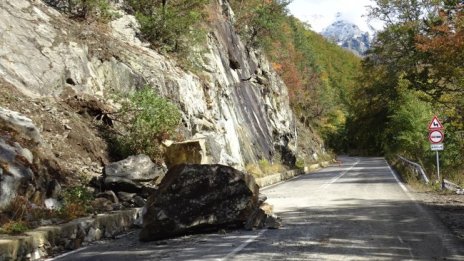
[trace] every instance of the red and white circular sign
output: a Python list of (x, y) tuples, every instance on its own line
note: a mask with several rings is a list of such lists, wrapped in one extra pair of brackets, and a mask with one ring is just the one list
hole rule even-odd
[(430, 142), (435, 144), (437, 143), (441, 143), (444, 139), (444, 135), (442, 131), (438, 130), (434, 130), (429, 133), (429, 138)]

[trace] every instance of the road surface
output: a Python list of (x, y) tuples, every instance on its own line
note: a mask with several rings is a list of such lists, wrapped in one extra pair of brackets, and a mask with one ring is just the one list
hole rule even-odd
[(284, 226), (278, 230), (233, 231), (204, 235), (195, 235), (157, 242), (142, 243), (137, 240), (137, 231), (133, 231), (127, 235), (116, 240), (105, 241), (58, 257), (52, 260), (108, 260), (112, 261), (127, 260), (131, 261), (142, 260), (464, 260), (464, 246), (424, 208), (413, 200), (413, 196), (397, 179), (383, 158), (354, 158), (344, 157), (341, 166), (336, 165), (262, 190), (268, 197), (268, 202), (274, 205), (275, 212), (283, 219)]

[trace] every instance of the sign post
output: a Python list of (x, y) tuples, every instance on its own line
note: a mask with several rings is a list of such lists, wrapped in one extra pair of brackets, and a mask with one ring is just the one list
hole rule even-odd
[(440, 180), (440, 170), (439, 157), (439, 153), (437, 149), (436, 154), (437, 170), (437, 175), (439, 182)]
[(429, 140), (431, 143), (431, 149), (432, 151), (436, 151), (437, 177), (440, 182), (440, 176), (439, 152), (439, 151), (444, 149), (444, 144), (442, 143), (444, 139), (444, 134), (443, 130), (444, 128), (437, 116), (434, 116), (428, 127), (429, 131)]

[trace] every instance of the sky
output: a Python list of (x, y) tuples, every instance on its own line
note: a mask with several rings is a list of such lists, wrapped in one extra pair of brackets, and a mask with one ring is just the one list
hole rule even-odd
[[(345, 0), (293, 0), (288, 7), (291, 14), (303, 21), (311, 24), (313, 31), (320, 32), (326, 27), (335, 21), (338, 13), (340, 14), (340, 19), (347, 20), (355, 24), (363, 31), (367, 31), (372, 32), (369, 28), (367, 20), (367, 10), (366, 6), (373, 5), (372, 0), (353, 0), (349, 1)], [(379, 22), (371, 21), (370, 24), (375, 28), (379, 29), (380, 27)]]

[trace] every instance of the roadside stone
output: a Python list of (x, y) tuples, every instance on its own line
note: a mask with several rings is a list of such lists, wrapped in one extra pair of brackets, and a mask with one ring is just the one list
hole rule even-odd
[(137, 194), (135, 193), (131, 193), (120, 191), (121, 192), (117, 192), (117, 196), (120, 201), (123, 202), (128, 202), (132, 200), (132, 198)]
[(123, 205), (119, 203), (113, 203), (112, 206), (113, 211), (117, 210), (121, 210), (123, 209)]
[(114, 203), (119, 203), (119, 199), (118, 198), (114, 192), (110, 190), (106, 190), (108, 191), (101, 192), (97, 194), (96, 195), (97, 198), (105, 198), (109, 200)]
[(136, 193), (140, 193), (142, 190), (143, 186), (139, 183), (126, 178), (109, 176), (104, 178), (104, 187), (105, 189), (114, 191), (118, 192), (123, 191), (123, 192)]
[(276, 229), (281, 227), (282, 223), (281, 224), (281, 219), (274, 214), (273, 213), (273, 206), (267, 203), (262, 203), (259, 208), (258, 208), (254, 211), (252, 215), (250, 215), (245, 225), (245, 229), (251, 230), (254, 229), (269, 228)]
[(150, 159), (147, 155), (141, 154), (140, 155), (132, 156), (120, 161), (111, 163), (105, 166), (104, 171), (105, 177), (118, 177), (125, 178), (129, 179), (133, 181), (158, 181), (158, 184), (164, 176), (167, 170), (164, 166), (155, 165)]
[(89, 230), (88, 234), (87, 235), (84, 239), (85, 242), (92, 242), (96, 240), (96, 232), (95, 228), (91, 227)]
[(280, 217), (278, 217), (274, 214), (273, 214), (266, 217), (265, 225), (263, 225), (267, 228), (272, 229), (277, 229), (281, 227), (282, 225), (282, 221)]
[(92, 207), (96, 210), (105, 212), (106, 211), (112, 211), (113, 209), (113, 204), (110, 199), (104, 198), (95, 198), (91, 203)]
[(142, 197), (138, 196), (134, 196), (133, 199), (133, 201), (136, 207), (144, 207), (146, 203), (144, 199)]
[(19, 112), (13, 111), (0, 107), (0, 126), (5, 126), (15, 131), (23, 138), (25, 138), (37, 144), (39, 144), (43, 141), (39, 131), (32, 121), (32, 120), (21, 114)]
[(53, 198), (48, 198), (44, 200), (45, 207), (48, 209), (53, 210), (58, 210), (62, 208), (62, 205), (57, 199)]
[(143, 217), (147, 211), (146, 207), (144, 205), (144, 207), (139, 209), (136, 214), (136, 217), (133, 223), (134, 227), (141, 228), (143, 227)]
[(154, 187), (144, 186), (143, 185), (141, 192), (140, 191), (140, 196), (144, 197), (142, 198), (147, 198), (157, 190), (158, 189)]
[(157, 240), (192, 233), (215, 230), (222, 228), (236, 228), (243, 227), (248, 218), (258, 206), (259, 189), (252, 176), (227, 166), (221, 165), (182, 164), (175, 166), (169, 170), (159, 187), (149, 198), (146, 205), (147, 210), (143, 218), (143, 228), (139, 236), (140, 240), (144, 241)]

